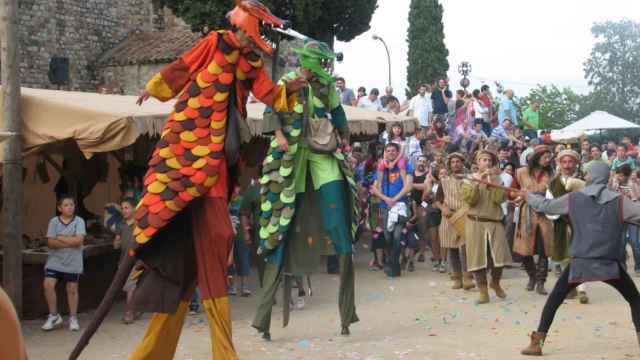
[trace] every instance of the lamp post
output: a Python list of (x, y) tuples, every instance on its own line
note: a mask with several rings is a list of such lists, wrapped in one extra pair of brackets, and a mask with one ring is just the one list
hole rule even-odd
[(464, 61), (459, 64), (458, 69), (459, 75), (460, 73), (463, 77), (460, 82), (460, 84), (464, 89), (466, 92), (466, 88), (470, 85), (470, 80), (466, 77), (471, 73), (472, 69), (470, 62)]
[(374, 34), (373, 37), (372, 35), (373, 40), (377, 40), (381, 41), (385, 48), (387, 54), (388, 62), (388, 86), (391, 87), (391, 64), (390, 53), (386, 43), (380, 36)]

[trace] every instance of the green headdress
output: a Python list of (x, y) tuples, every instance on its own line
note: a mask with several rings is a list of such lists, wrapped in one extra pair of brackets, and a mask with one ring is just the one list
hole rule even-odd
[(335, 81), (334, 77), (331, 75), (331, 71), (334, 59), (336, 59), (336, 55), (326, 43), (313, 40), (306, 42), (302, 48), (294, 48), (293, 50), (299, 58), (302, 67), (312, 71), (316, 76), (324, 82), (330, 83)]

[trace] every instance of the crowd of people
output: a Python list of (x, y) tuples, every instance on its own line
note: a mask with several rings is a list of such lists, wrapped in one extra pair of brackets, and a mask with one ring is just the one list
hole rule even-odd
[[(470, 178), (480, 181), (494, 181), (507, 188), (546, 192), (555, 198), (580, 187), (580, 179), (594, 163), (606, 163), (611, 169), (610, 187), (633, 201), (640, 199), (640, 150), (627, 135), (618, 143), (610, 141), (602, 145), (583, 139), (576, 150), (561, 144), (553, 146), (541, 127), (539, 112), (540, 103), (535, 101), (520, 116), (513, 103), (513, 91), (506, 90), (501, 101), (493, 98), (487, 85), (469, 93), (458, 89), (455, 100), (444, 79), (439, 81), (433, 93), (429, 85), (420, 86), (415, 97), (401, 105), (388, 86), (381, 98), (377, 89), (358, 89), (357, 95), (345, 86), (345, 79), (337, 78), (336, 85), (343, 104), (397, 113), (403, 111), (419, 119), (420, 127), (413, 135), (404, 134), (402, 124), (395, 124), (373, 141), (353, 144), (350, 160), (358, 182), (361, 213), (356, 241), (361, 241), (371, 250), (370, 271), (383, 270), (388, 277), (400, 276), (403, 271), (414, 272), (417, 262), (425, 262), (430, 257), (432, 271), (450, 275), (454, 289), (480, 288), (479, 304), (489, 302), (487, 287), (494, 289), (498, 298), (506, 295), (500, 285), (501, 269), (517, 260), (528, 276), (526, 289), (546, 296), (545, 284), (548, 272), (552, 270), (559, 276), (568, 257), (568, 221), (562, 217), (552, 219), (534, 211), (507, 191), (482, 191), (471, 186)], [(78, 280), (82, 270), (82, 239), (86, 232), (81, 218), (75, 215), (74, 198), (64, 196), (59, 200), (58, 215), (51, 220), (48, 232), (50, 252), (45, 272), (45, 294), (51, 312), (42, 330), (50, 330), (63, 324), (58, 312), (54, 288), (58, 280), (66, 281), (70, 313), (69, 328), (75, 331), (79, 329), (77, 318)], [(230, 273), (228, 290), (230, 295), (252, 296), (248, 278), (259, 241), (256, 232), (260, 208), (259, 184), (253, 178), (246, 189), (236, 185), (230, 200), (229, 215), (236, 235), (229, 259)], [(123, 259), (131, 241), (134, 221), (135, 193), (129, 190), (120, 205), (123, 219), (115, 228), (114, 249), (121, 249)], [(635, 273), (640, 273), (640, 238), (637, 225), (627, 225), (625, 237), (633, 252)], [(124, 323), (132, 323), (137, 317), (130, 308), (136, 279), (142, 270), (141, 266), (135, 268), (125, 286), (127, 304), (123, 319)], [(306, 292), (301, 278), (296, 278), (298, 293), (297, 308), (302, 309)], [(576, 294), (582, 303), (588, 303), (587, 291), (581, 286)], [(193, 313), (200, 310), (197, 291), (190, 308)], [(258, 278), (261, 285), (264, 271), (264, 261), (258, 261)], [(487, 269), (491, 275), (491, 282), (487, 283)]]
[[(355, 249), (370, 249), (369, 270), (394, 278), (416, 271), (416, 263), (430, 260), (433, 272), (450, 275), (453, 290), (478, 289), (476, 304), (491, 303), (491, 292), (500, 300), (509, 296), (501, 284), (504, 268), (519, 263), (527, 278), (522, 288), (547, 298), (537, 330), (522, 355), (540, 355), (556, 311), (568, 296), (589, 303), (585, 282), (602, 281), (617, 289), (629, 304), (640, 345), (640, 294), (627, 272), (626, 246), (631, 243), (637, 275), (640, 251), (638, 227), (629, 223), (640, 224), (638, 149), (629, 137), (601, 146), (583, 138), (578, 146), (553, 143), (540, 115), (540, 101), (533, 101), (521, 112), (510, 89), (494, 98), (488, 85), (472, 90), (450, 91), (447, 78), (419, 86), (414, 97), (401, 104), (389, 86), (382, 97), (378, 89), (349, 89), (344, 78), (334, 78), (332, 63), (338, 57), (325, 42), (309, 41), (294, 51), (301, 66), (272, 84), (252, 44), (271, 54), (274, 49), (262, 38), (258, 23), (284, 28), (285, 23), (258, 1), (242, 1), (228, 14), (232, 29), (208, 34), (200, 43), (155, 75), (138, 98), (139, 106), (152, 96), (163, 101), (178, 97), (149, 162), (148, 172), (120, 204), (122, 220), (109, 230), (114, 231), (113, 248), (121, 252), (118, 268), (111, 287), (127, 293), (123, 323), (134, 323), (139, 311), (154, 312), (143, 340), (132, 354), (131, 359), (168, 358), (174, 356), (187, 311), (198, 312), (201, 305), (209, 322), (213, 358), (237, 359), (232, 339), (229, 295), (250, 296), (251, 258), (255, 258), (261, 292), (252, 326), (268, 341), (276, 292), (283, 283), (283, 322), (288, 323), (294, 281), (298, 292), (298, 308), (304, 307), (304, 275), (311, 294), (309, 275), (324, 258), (329, 272), (339, 274), (338, 303), (342, 336), (350, 335), (350, 325), (361, 320), (356, 312), (354, 258)], [(42, 330), (51, 330), (63, 326), (56, 295), (56, 283), (65, 282), (70, 316), (68, 325), (71, 332), (81, 329), (77, 317), (86, 227), (76, 210), (83, 207), (74, 197), (58, 195), (57, 215), (50, 220), (47, 233), (48, 257), (44, 270), (44, 294), (50, 312)], [(237, 121), (244, 121), (249, 92), (267, 105), (262, 132), (271, 138), (260, 171), (243, 187), (238, 185), (237, 169), (242, 168)], [(352, 143), (344, 105), (413, 116), (420, 124), (414, 133), (406, 133), (403, 123), (392, 124), (374, 140)], [(112, 306), (115, 292), (109, 291), (70, 357), (77, 358)], [(544, 286), (551, 268), (559, 278), (549, 294)]]
[[(603, 162), (612, 168), (611, 188), (634, 200), (640, 195), (640, 179), (637, 170), (639, 148), (625, 135), (620, 143), (592, 144), (586, 139), (574, 145), (576, 150), (565, 144), (552, 145), (549, 134), (545, 132), (539, 115), (540, 101), (534, 101), (520, 115), (513, 101), (513, 91), (507, 89), (500, 99), (493, 98), (487, 85), (470, 93), (458, 89), (454, 100), (445, 79), (439, 81), (433, 93), (428, 85), (420, 86), (415, 97), (406, 103), (396, 107), (391, 88), (387, 88), (385, 97), (379, 100), (377, 89), (372, 89), (368, 96), (362, 87), (356, 99), (345, 85), (344, 79), (339, 79), (337, 85), (344, 104), (395, 112), (404, 111), (420, 120), (420, 129), (410, 136), (404, 136), (401, 124), (395, 124), (376, 141), (368, 143), (366, 150), (361, 143), (354, 146), (359, 184), (362, 188), (362, 205), (367, 207), (360, 234), (364, 236), (370, 231), (372, 256), (369, 268), (373, 271), (384, 269), (388, 276), (399, 276), (401, 268), (411, 272), (415, 268), (414, 261), (425, 262), (425, 249), (430, 248), (434, 272), (452, 272), (455, 288), (473, 286), (460, 255), (479, 255), (482, 263), (510, 264), (512, 255), (529, 275), (527, 289), (544, 295), (550, 257), (557, 274), (561, 272), (562, 262), (567, 259), (567, 220), (562, 218), (552, 220), (531, 210), (507, 191), (495, 209), (481, 209), (477, 215), (501, 222), (505, 235), (497, 235), (494, 228), (490, 232), (506, 242), (490, 246), (494, 259), (486, 259), (482, 249), (476, 254), (464, 250), (465, 238), (462, 227), (456, 232), (454, 223), (468, 221), (474, 206), (473, 195), (462, 192), (465, 177), (473, 176), (488, 179), (494, 175), (503, 187), (547, 192), (556, 198), (567, 192), (566, 179), (575, 179), (574, 186), (594, 163)], [(630, 224), (625, 234), (636, 257), (638, 253), (638, 228)], [(582, 303), (589, 302), (585, 292), (581, 287), (579, 293)], [(482, 167), (483, 154), (491, 160), (489, 165)], [(533, 264), (534, 254), (539, 259)], [(559, 243), (565, 242), (564, 249)]]
[[(559, 278), (569, 263), (572, 225), (567, 216), (549, 216), (537, 211), (524, 200), (521, 191), (542, 193), (552, 200), (585, 187), (584, 176), (592, 167), (605, 165), (611, 171), (607, 188), (634, 202), (640, 200), (640, 146), (635, 146), (629, 136), (600, 145), (583, 138), (573, 145), (553, 144), (548, 134), (541, 130), (540, 103), (535, 101), (520, 116), (513, 102), (513, 91), (505, 90), (501, 100), (494, 98), (486, 85), (469, 93), (459, 89), (454, 100), (445, 79), (439, 81), (433, 93), (428, 85), (420, 86), (415, 97), (401, 105), (389, 87), (381, 98), (376, 88), (368, 93), (361, 87), (356, 95), (346, 87), (344, 79), (338, 78), (336, 85), (343, 104), (396, 113), (403, 111), (417, 118), (421, 126), (412, 134), (405, 134), (401, 123), (394, 124), (372, 141), (353, 143), (348, 159), (357, 181), (360, 215), (355, 241), (359, 241), (372, 252), (368, 267), (370, 271), (382, 271), (387, 277), (398, 277), (404, 272), (414, 272), (417, 262), (426, 262), (429, 256), (433, 272), (449, 274), (453, 289), (478, 289), (478, 305), (490, 302), (490, 288), (498, 298), (508, 297), (501, 285), (502, 269), (519, 262), (528, 279), (522, 287), (541, 295), (548, 295), (545, 285), (549, 271), (554, 270)], [(74, 198), (64, 196), (59, 199), (57, 216), (50, 221), (48, 232), (49, 258), (45, 267), (45, 295), (50, 311), (42, 330), (51, 330), (63, 325), (56, 300), (55, 286), (58, 281), (65, 281), (70, 314), (69, 329), (77, 332), (78, 281), (82, 270), (82, 243), (86, 233), (83, 220), (75, 214)], [(258, 234), (261, 205), (259, 179), (253, 178), (247, 187), (236, 186), (231, 196), (228, 210), (235, 237), (228, 261), (229, 270), (228, 295), (252, 296), (249, 282), (251, 263), (259, 246)], [(128, 191), (121, 203), (122, 222), (115, 227), (114, 249), (120, 249), (124, 259), (133, 237), (135, 192)], [(133, 269), (123, 289), (127, 299), (123, 322), (130, 325), (140, 315), (133, 312), (131, 302), (138, 278), (144, 267), (140, 264)], [(623, 241), (631, 246), (635, 273), (640, 274), (640, 239), (638, 226), (627, 224), (622, 231)], [(590, 301), (584, 283), (570, 289), (569, 296), (585, 304)], [(298, 294), (294, 308), (303, 309), (306, 292), (301, 276), (294, 278)], [(265, 261), (258, 256), (257, 269), (259, 284), (263, 286)], [(197, 290), (190, 306), (191, 312), (198, 312), (201, 306)], [(327, 266), (330, 272), (339, 271), (331, 268), (331, 256)]]

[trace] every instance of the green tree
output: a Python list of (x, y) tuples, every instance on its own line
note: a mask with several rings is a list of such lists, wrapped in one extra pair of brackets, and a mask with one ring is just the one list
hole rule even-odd
[(540, 118), (543, 128), (552, 129), (557, 129), (565, 127), (585, 115), (581, 109), (585, 100), (581, 96), (577, 94), (569, 87), (559, 88), (555, 85), (539, 85), (535, 88), (530, 90), (528, 95), (519, 99), (519, 107), (522, 112), (535, 100), (539, 101), (541, 105), (540, 110)]
[(444, 26), (442, 20), (443, 8), (438, 0), (412, 0), (410, 5), (408, 34), (407, 39), (408, 44), (407, 97), (415, 95), (420, 84), (431, 84), (439, 78), (445, 77), (449, 67), (449, 63), (447, 59), (449, 52), (444, 43)]
[(590, 57), (584, 64), (585, 77), (594, 90), (591, 97), (595, 104), (602, 107), (596, 110), (603, 110), (631, 121), (640, 122), (640, 23), (629, 20), (615, 22), (610, 21), (602, 23), (595, 23), (591, 30), (597, 41), (592, 50)]
[[(377, 0), (264, 0), (263, 3), (272, 10), (275, 15), (292, 22), (293, 28), (313, 38), (326, 42), (332, 47), (335, 38), (341, 41), (349, 41), (370, 28), (370, 23), (373, 13), (377, 7)], [(191, 26), (192, 31), (202, 33), (229, 26), (225, 16), (234, 6), (234, 0), (158, 0)]]

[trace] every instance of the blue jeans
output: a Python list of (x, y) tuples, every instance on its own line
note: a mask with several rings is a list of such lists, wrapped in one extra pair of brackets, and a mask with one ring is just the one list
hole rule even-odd
[(634, 271), (640, 271), (640, 241), (639, 234), (640, 228), (635, 225), (627, 224), (626, 227), (625, 236), (626, 242), (630, 244), (632, 250), (634, 261)]
[(384, 270), (387, 276), (392, 277), (400, 276), (401, 274), (400, 257), (402, 253), (402, 246), (401, 242), (404, 240), (403, 229), (406, 218), (401, 219), (395, 224), (391, 230), (387, 229), (387, 225), (389, 210), (387, 207), (382, 210), (382, 219), (384, 230), (385, 246), (387, 255), (385, 263)]
[(491, 123), (485, 121), (481, 118), (478, 119), (482, 121), (482, 131), (489, 137), (491, 136), (492, 130)]

